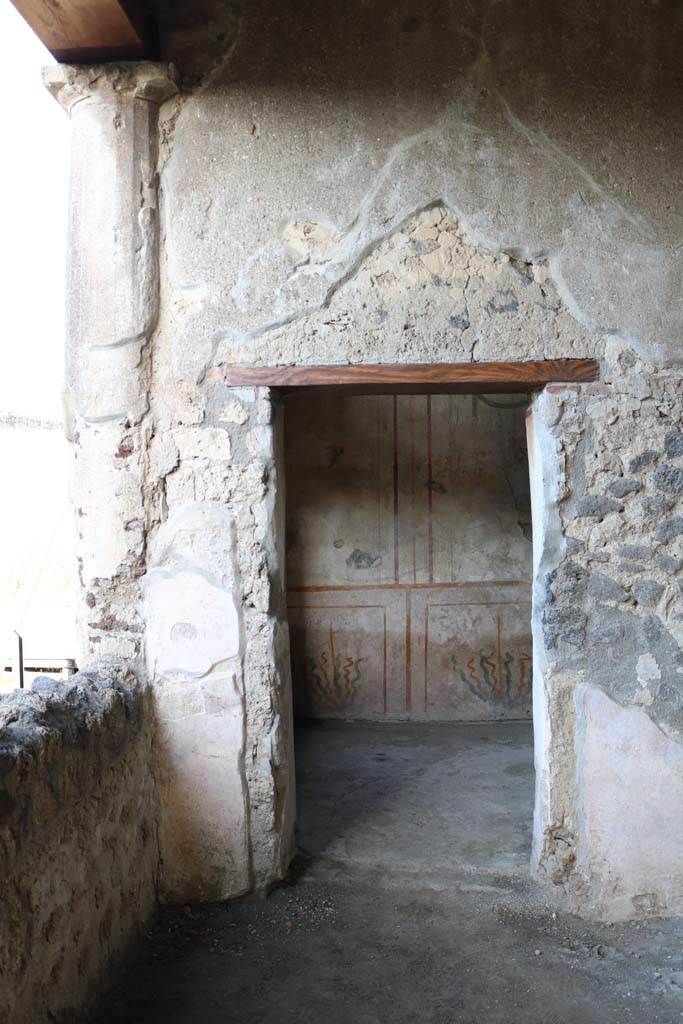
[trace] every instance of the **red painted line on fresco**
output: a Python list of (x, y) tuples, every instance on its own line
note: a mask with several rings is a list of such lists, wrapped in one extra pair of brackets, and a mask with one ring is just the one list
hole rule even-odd
[(424, 711), (427, 712), (428, 706), (428, 642), (429, 620), (429, 612), (430, 606), (427, 602), (425, 610), (424, 645)]
[[(375, 465), (375, 478), (377, 482), (376, 493), (376, 521), (378, 525), (378, 550), (383, 551), (385, 540), (382, 529), (383, 517), (382, 513), (383, 507), (382, 465), (384, 458), (384, 448), (382, 442), (382, 435), (381, 400), (375, 403), (375, 428), (376, 432), (375, 449), (376, 456)], [(382, 571), (382, 559), (378, 563), (376, 571), (379, 575)]]
[(385, 606), (381, 605), (353, 604), (349, 605), (332, 604), (334, 605), (315, 605), (311, 604), (305, 605), (296, 605), (288, 604), (288, 609), (293, 610), (344, 610), (367, 609), (377, 609), (386, 611)]
[(409, 404), (410, 415), (409, 422), (410, 446), (410, 473), (411, 495), (412, 548), (413, 560), (413, 582), (417, 583), (417, 533), (415, 519), (415, 424), (412, 404)]
[(387, 626), (386, 607), (384, 610), (384, 626), (383, 649), (383, 699), (384, 713), (387, 714), (387, 661), (388, 655)]
[(406, 711), (410, 713), (412, 704), (412, 676), (411, 653), (411, 593), (410, 589), (406, 589), (406, 635), (405, 639), (406, 653), (406, 684), (405, 689)]
[(523, 586), (531, 586), (531, 580), (488, 580), (486, 581), (454, 581), (439, 583), (377, 583), (355, 584), (337, 584), (302, 586), (292, 586), (286, 589), (288, 593), (310, 593), (343, 591), (392, 590), (422, 590), (429, 589), (434, 590)]
[(399, 583), (399, 497), (398, 484), (399, 480), (398, 457), (398, 423), (397, 396), (393, 395), (393, 487), (394, 509), (394, 574), (395, 582)]
[(427, 395), (427, 443), (428, 453), (427, 476), (428, 484), (427, 488), (428, 496), (428, 557), (429, 581), (433, 582), (434, 573), (433, 568), (433, 494), (432, 485), (433, 481), (432, 460), (432, 402), (431, 395)]
[(531, 607), (531, 602), (523, 600), (510, 600), (506, 601), (500, 600), (495, 600), (491, 601), (473, 601), (451, 602), (430, 602), (430, 607), (435, 608), (460, 607), (467, 606), (489, 606), (493, 607), (498, 606), (527, 606)]

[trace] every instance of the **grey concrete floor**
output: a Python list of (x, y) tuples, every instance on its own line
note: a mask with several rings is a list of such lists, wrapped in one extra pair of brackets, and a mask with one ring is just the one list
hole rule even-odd
[(92, 1024), (279, 1024), (289, 1020), (320, 1024), (677, 1024), (683, 1023), (683, 962), (681, 922), (653, 920), (635, 925), (589, 925), (561, 911), (559, 903), (531, 884), (528, 871), (533, 774), (531, 733), (529, 725), (325, 725), (302, 727), (297, 736), (300, 857), (288, 883), (274, 889), (266, 900), (254, 898), (201, 907), (165, 908), (144, 943), (133, 952), (118, 981), (89, 1019)]
[(369, 724), (323, 723), (298, 730), (297, 751), (298, 846), (316, 859), (329, 859), (350, 872), (382, 864), (386, 871), (405, 878), (447, 878), (465, 872), (513, 874), (529, 867), (533, 805), (533, 746), (531, 724), (523, 722), (482, 726), (443, 724)]

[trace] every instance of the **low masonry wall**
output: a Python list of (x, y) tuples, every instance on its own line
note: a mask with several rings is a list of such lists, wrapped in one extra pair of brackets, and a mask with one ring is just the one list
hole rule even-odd
[(155, 908), (158, 861), (155, 787), (152, 774), (152, 723), (148, 692), (131, 673), (111, 669), (104, 672), (82, 672), (67, 681), (38, 678), (32, 691), (14, 692), (0, 699), (0, 998), (0, 1019), (7, 1024), (36, 1024), (72, 1021), (107, 982), (109, 972), (147, 923)]

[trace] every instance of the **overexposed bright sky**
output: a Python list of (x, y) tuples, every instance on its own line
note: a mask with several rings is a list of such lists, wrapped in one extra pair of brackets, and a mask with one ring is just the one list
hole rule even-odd
[(0, 376), (0, 410), (53, 419), (61, 418), (60, 394), (63, 377), (64, 319), (64, 280), (69, 128), (68, 116), (43, 87), (40, 68), (53, 59), (8, 0), (0, 0), (0, 108), (2, 123), (2, 160), (0, 164), (0, 339), (2, 350), (2, 372)]

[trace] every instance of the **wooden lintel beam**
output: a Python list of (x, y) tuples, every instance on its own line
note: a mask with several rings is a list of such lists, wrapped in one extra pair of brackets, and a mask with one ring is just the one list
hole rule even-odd
[(49, 0), (10, 0), (53, 56), (60, 62), (81, 63), (93, 63), (116, 60), (152, 58), (156, 56), (152, 25), (144, 3), (133, 0), (61, 0), (60, 4)]
[(226, 368), (223, 373), (211, 372), (212, 378), (220, 376), (230, 387), (268, 387), (286, 395), (323, 391), (329, 393), (339, 391), (358, 394), (406, 393), (412, 394), (427, 393), (524, 392), (535, 391), (551, 383), (582, 383), (596, 381), (599, 373), (598, 363), (593, 358), (518, 362), (400, 364), (289, 366), (235, 366)]

